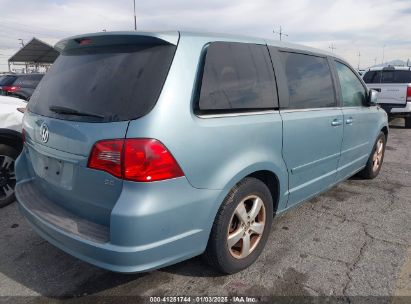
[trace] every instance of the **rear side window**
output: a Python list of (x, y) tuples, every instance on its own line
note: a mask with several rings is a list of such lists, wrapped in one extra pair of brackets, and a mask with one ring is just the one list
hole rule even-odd
[(217, 113), (236, 112), (277, 108), (278, 104), (275, 80), (273, 69), (267, 47), (262, 45), (239, 43), (215, 42), (208, 46), (204, 66), (198, 103), (195, 111), (201, 113)]
[(287, 80), (289, 99), (289, 109), (304, 109), (330, 107), (336, 106), (336, 101), (330, 68), (326, 58), (296, 53), (284, 52), (280, 52), (281, 59)]
[(28, 75), (18, 76), (14, 83), (12, 84), (15, 86), (19, 86), (25, 88), (36, 88), (41, 79), (42, 79), (43, 75), (37, 74), (35, 75)]
[(381, 71), (369, 71), (365, 74), (363, 78), (366, 83), (411, 83), (411, 71), (405, 70), (385, 70)]
[[(173, 59), (176, 47), (172, 45), (125, 45), (121, 46), (90, 47), (63, 52), (58, 58), (38, 86), (29, 103), (29, 111), (40, 115), (68, 120), (107, 122), (131, 120), (147, 114), (154, 106), (159, 96), (166, 78)], [(68, 109), (78, 112), (92, 114), (88, 116), (73, 115), (51, 111), (50, 107)]]

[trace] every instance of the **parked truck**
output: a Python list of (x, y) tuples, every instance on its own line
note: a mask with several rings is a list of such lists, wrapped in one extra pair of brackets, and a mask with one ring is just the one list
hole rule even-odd
[(379, 92), (378, 98), (378, 102), (382, 108), (386, 111), (390, 119), (401, 117), (405, 119), (405, 128), (411, 128), (411, 67), (401, 67), (389, 66), (387, 67), (375, 67), (370, 69), (364, 74), (363, 79), (369, 88)]

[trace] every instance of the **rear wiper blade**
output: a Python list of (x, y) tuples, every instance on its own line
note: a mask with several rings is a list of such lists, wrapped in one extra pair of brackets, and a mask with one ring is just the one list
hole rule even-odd
[(94, 117), (103, 119), (106, 117), (104, 116), (99, 114), (84, 112), (78, 111), (67, 107), (59, 106), (55, 106), (53, 105), (49, 107), (49, 110), (56, 113), (61, 114), (71, 115), (80, 116)]

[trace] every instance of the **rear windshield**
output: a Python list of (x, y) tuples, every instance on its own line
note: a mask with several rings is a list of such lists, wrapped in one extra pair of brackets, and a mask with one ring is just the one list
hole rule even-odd
[(12, 84), (15, 86), (19, 86), (25, 88), (36, 88), (43, 76), (42, 74), (34, 74), (32, 75), (26, 75), (18, 76), (14, 83)]
[(385, 70), (381, 71), (369, 71), (365, 74), (363, 78), (366, 83), (411, 83), (411, 71), (405, 70)]
[[(29, 111), (40, 115), (67, 120), (107, 122), (131, 120), (147, 114), (154, 106), (159, 96), (169, 70), (175, 51), (176, 47), (172, 45), (147, 45), (141, 46), (132, 45), (128, 46), (90, 47), (79, 50), (78, 49), (62, 53), (44, 77), (31, 98), (29, 105)], [(56, 108), (67, 109), (81, 113), (85, 113), (93, 115), (76, 115), (55, 111)]]
[(15, 80), (16, 80), (17, 76), (9, 75), (7, 75), (0, 78), (0, 86), (7, 86), (12, 85)]

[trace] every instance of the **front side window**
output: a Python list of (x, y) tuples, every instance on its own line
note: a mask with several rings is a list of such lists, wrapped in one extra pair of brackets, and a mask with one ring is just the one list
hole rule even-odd
[(216, 42), (209, 45), (206, 54), (198, 104), (196, 110), (201, 113), (217, 113), (236, 112), (267, 109), (272, 109), (278, 106), (276, 87), (273, 69), (267, 48), (266, 46), (260, 45), (241, 43)]
[(281, 59), (287, 80), (289, 99), (289, 104), (288, 108), (293, 109), (304, 109), (330, 107), (336, 106), (336, 102), (330, 68), (326, 58), (296, 53), (280, 52)]
[(336, 61), (336, 67), (338, 76), (340, 83), (342, 96), (343, 106), (348, 107), (357, 106), (361, 106), (365, 104), (366, 98), (366, 91), (364, 87), (360, 81), (350, 68), (349, 69), (346, 65)]

